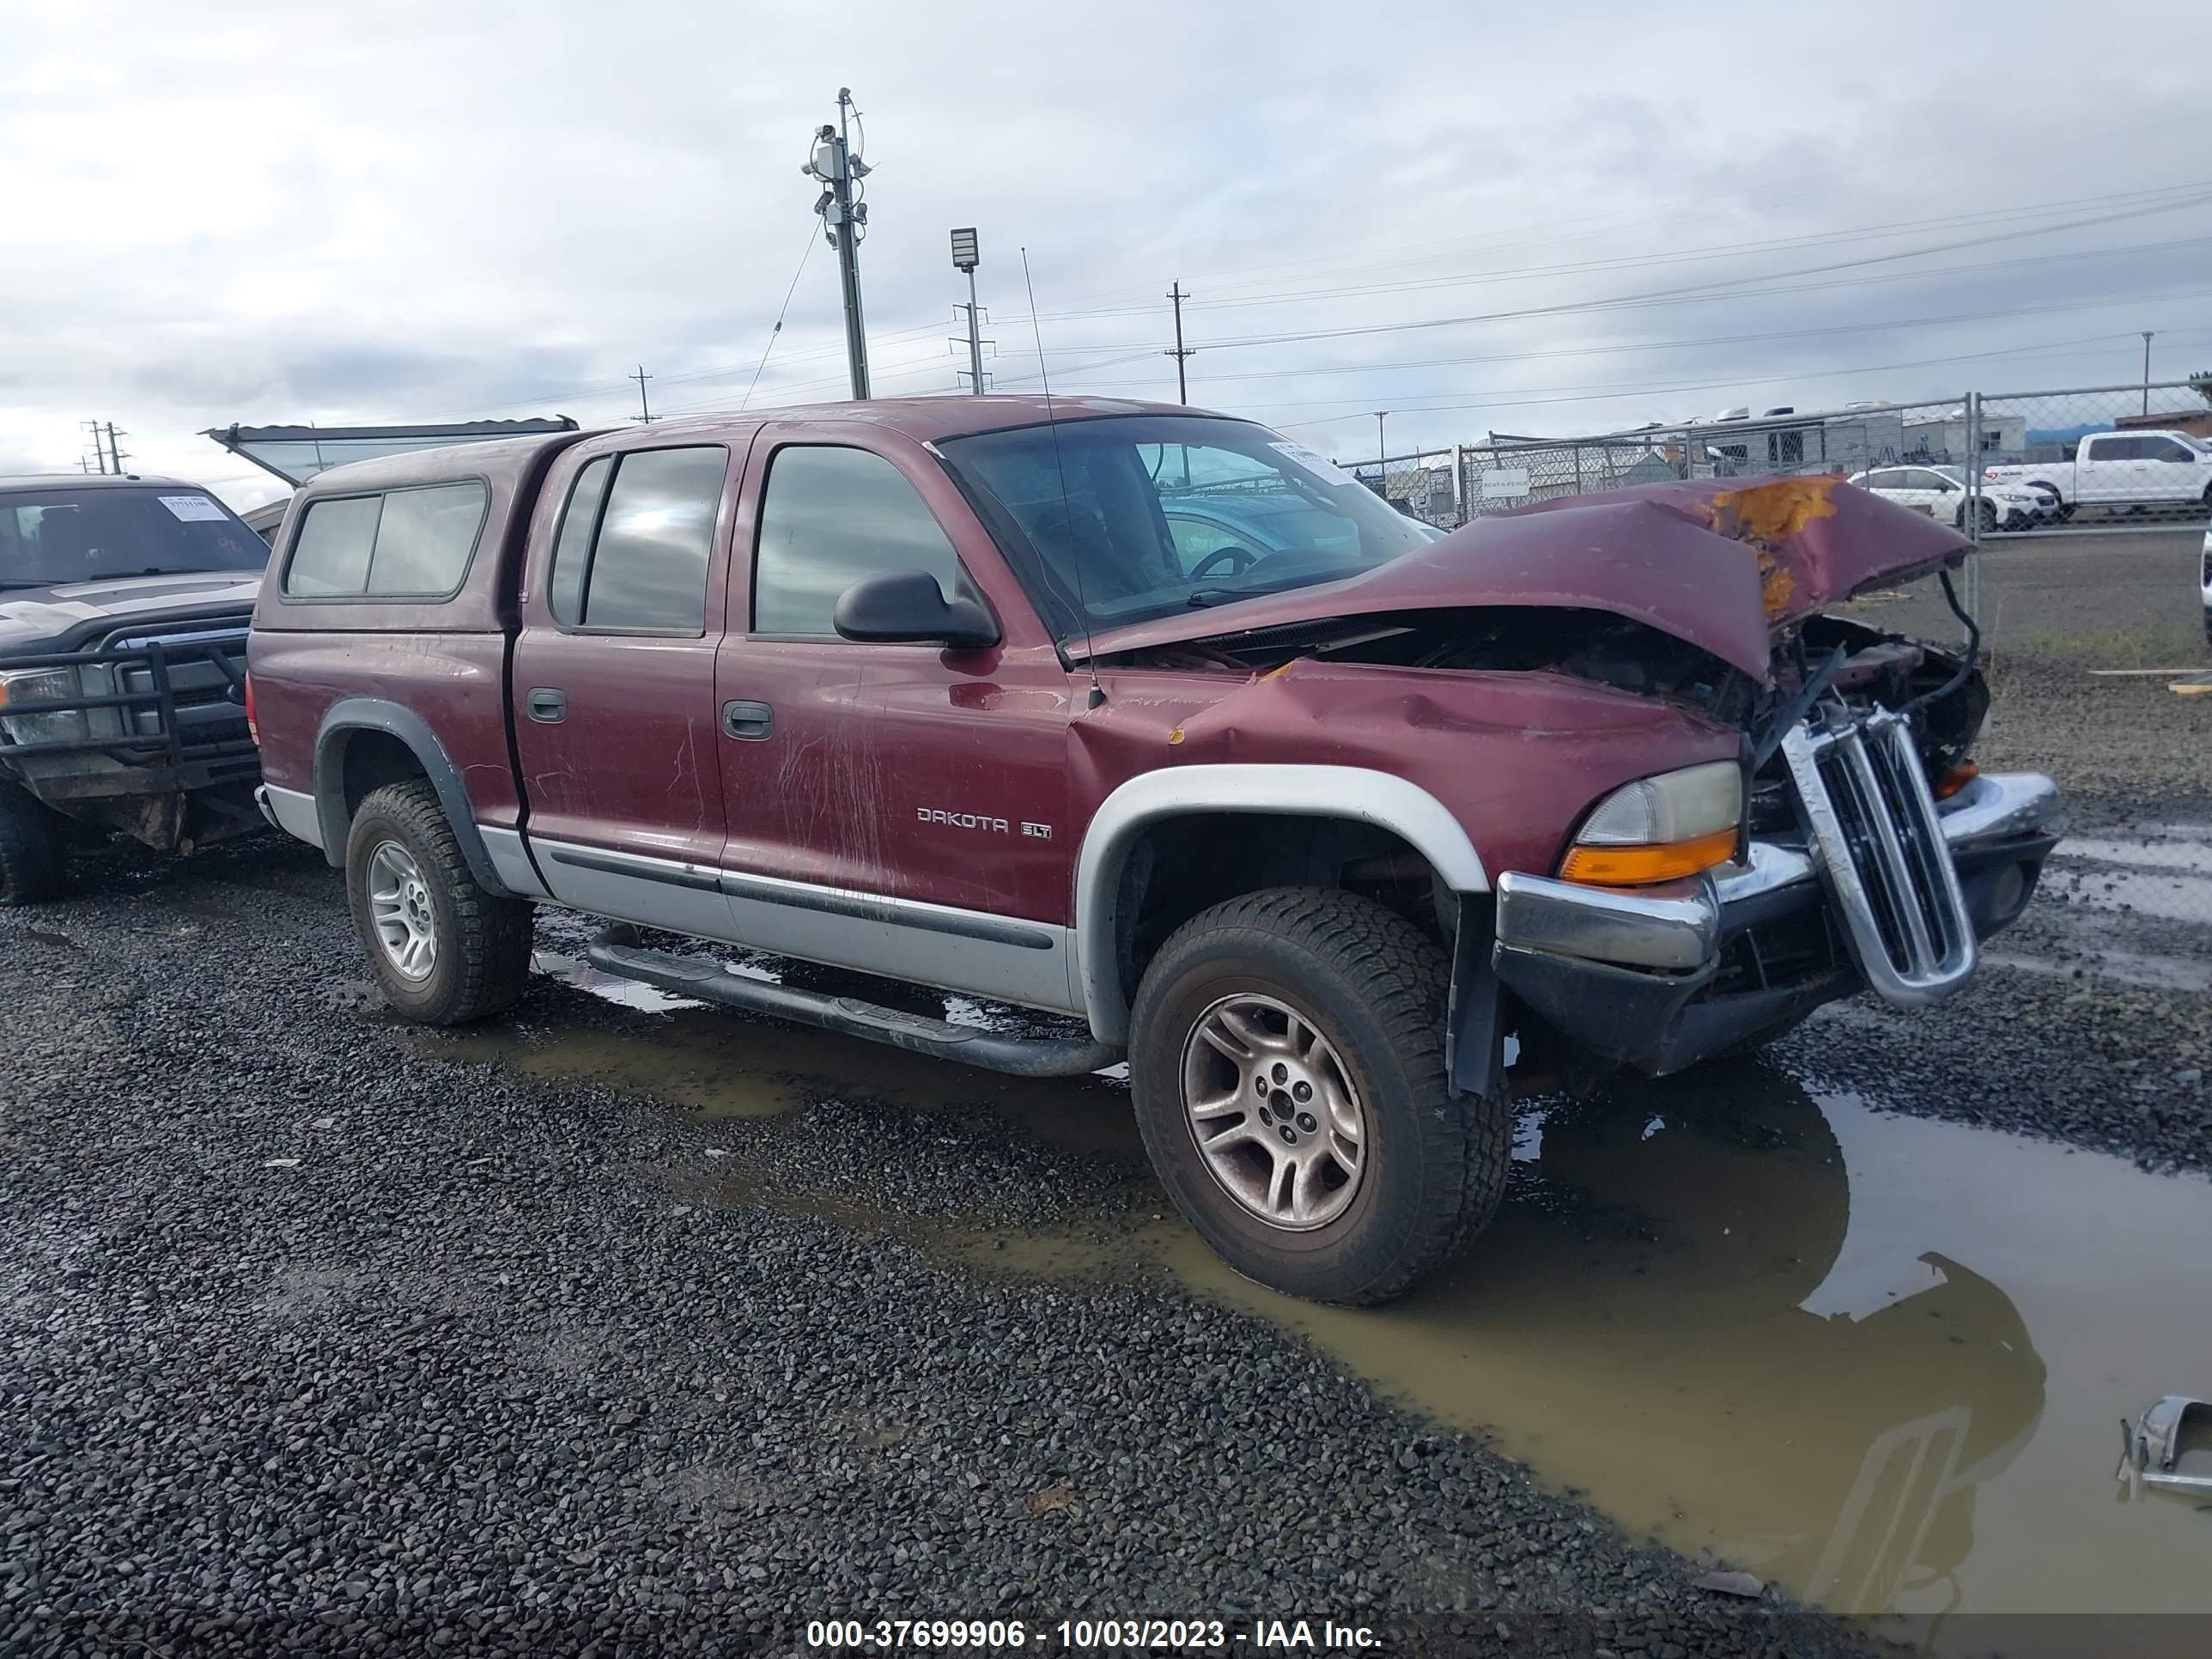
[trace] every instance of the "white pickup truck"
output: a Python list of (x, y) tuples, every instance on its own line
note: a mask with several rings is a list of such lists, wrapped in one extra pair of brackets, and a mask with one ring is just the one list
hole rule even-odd
[(2087, 434), (2079, 440), (2075, 459), (2056, 462), (1991, 465), (1984, 469), (1984, 483), (2044, 489), (2057, 496), (2061, 518), (2070, 518), (2077, 507), (2124, 508), (2204, 505), (2212, 507), (2212, 443), (2178, 430), (2137, 430)]

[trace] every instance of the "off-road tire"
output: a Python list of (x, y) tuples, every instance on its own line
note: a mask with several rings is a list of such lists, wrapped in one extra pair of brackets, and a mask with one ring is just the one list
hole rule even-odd
[(9, 783), (0, 781), (0, 908), (22, 907), (45, 902), (58, 896), (65, 886), (66, 867), (63, 842), (52, 812)]
[[(475, 878), (431, 784), (419, 779), (379, 787), (362, 799), (349, 827), (345, 859), (349, 908), (379, 988), (394, 1011), (413, 1023), (442, 1026), (465, 1024), (506, 1010), (520, 997), (530, 975), (532, 908), (526, 902), (491, 895)], [(437, 948), (432, 972), (420, 981), (401, 975), (385, 954), (370, 919), (367, 865), (376, 847), (395, 840), (411, 855), (428, 888)]]
[[(1240, 1273), (1277, 1291), (1318, 1301), (1364, 1306), (1389, 1301), (1454, 1256), (1491, 1220), (1503, 1195), (1511, 1157), (1512, 1117), (1505, 1092), (1481, 1100), (1454, 1096), (1447, 1084), (1444, 1054), (1449, 966), (1443, 951), (1410, 923), (1376, 901), (1332, 889), (1283, 887), (1239, 896), (1200, 913), (1169, 938), (1146, 970), (1131, 1012), (1130, 1075), (1139, 1124), (1154, 1169), (1178, 1209), (1213, 1249)], [(1183, 1100), (1182, 1053), (1195, 1025), (1220, 998), (1245, 991), (1288, 1002), (1333, 1045), (1359, 1093), (1368, 1125), (1368, 1160), (1349, 1206), (1323, 1226), (1298, 1233), (1273, 1227), (1230, 1195), (1206, 1164)]]

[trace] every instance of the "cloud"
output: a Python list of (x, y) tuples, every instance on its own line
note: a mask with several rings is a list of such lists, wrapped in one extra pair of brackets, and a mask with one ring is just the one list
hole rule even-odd
[[(195, 434), (216, 424), (431, 420), (564, 412), (601, 424), (635, 412), (636, 365), (659, 410), (732, 407), (746, 394), (804, 249), (811, 248), (752, 401), (842, 396), (843, 362), (834, 254), (818, 244), (799, 161), (842, 80), (865, 112), (871, 229), (860, 255), (878, 393), (955, 388), (950, 226), (976, 224), (1001, 383), (1034, 382), (1037, 356), (1018, 252), (1026, 245), (1055, 390), (1173, 396), (1169, 283), (1184, 284), (1193, 399), (1282, 424), (1347, 459), (1373, 453), (1372, 409), (1388, 408), (1394, 450), (1510, 430), (1585, 431), (1732, 404), (1951, 396), (1969, 385), (2124, 381), (2140, 371), (2140, 329), (2158, 329), (2165, 369), (2212, 359), (2208, 198), (2131, 221), (2051, 228), (2205, 175), (2194, 117), (2212, 15), (2162, 13), (2159, 51), (2081, 28), (2079, 8), (2026, 0), (1974, 40), (1923, 7), (1862, 5), (1846, 27), (1800, 8), (1759, 17), (1604, 3), (1506, 15), (1422, 0), (1366, 9), (1255, 4), (801, 8), (409, 3), (312, 13), (255, 0), (210, 10), (154, 4), (18, 9), (1, 81), (0, 448), (46, 468), (76, 465), (85, 418), (115, 420), (138, 465), (198, 477), (243, 505), (277, 490)], [(2019, 240), (1795, 279), (1776, 274), (2024, 229)], [(1763, 275), (1767, 281), (1609, 308), (1529, 313)], [(1502, 313), (1495, 320), (1361, 336), (1330, 331)], [(2027, 42), (2065, 38), (2057, 62)]]

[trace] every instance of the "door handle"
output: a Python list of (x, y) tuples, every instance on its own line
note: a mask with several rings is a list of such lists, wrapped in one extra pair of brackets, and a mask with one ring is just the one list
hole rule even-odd
[(722, 705), (722, 724), (726, 734), (735, 738), (752, 740), (765, 738), (771, 735), (773, 715), (771, 706), (764, 702), (750, 701), (730, 701)]
[(526, 701), (526, 714), (532, 720), (541, 723), (559, 723), (566, 718), (566, 694), (559, 689), (540, 687), (529, 689)]

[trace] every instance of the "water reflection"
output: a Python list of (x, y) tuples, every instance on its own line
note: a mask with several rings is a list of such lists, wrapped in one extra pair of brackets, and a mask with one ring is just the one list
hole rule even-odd
[(1460, 1426), (1492, 1430), (1553, 1480), (1583, 1487), (1623, 1520), (1720, 1553), (1838, 1610), (1936, 1612), (1957, 1601), (1956, 1574), (1973, 1546), (1977, 1487), (2006, 1467), (2033, 1433), (2044, 1406), (2045, 1366), (2010, 1297), (1970, 1266), (1933, 1251), (1895, 1252), (1880, 1274), (1828, 1286), (1852, 1224), (1850, 1177), (1833, 1127), (1804, 1089), (1768, 1068), (1746, 1066), (1636, 1089), (1610, 1101), (1548, 1112), (1498, 1223), (1462, 1266), (1396, 1308), (1367, 1312), (1311, 1309), (1244, 1285), (1188, 1245), (1172, 1251), (1178, 1270), (1194, 1283), (1307, 1330), (1369, 1375)]

